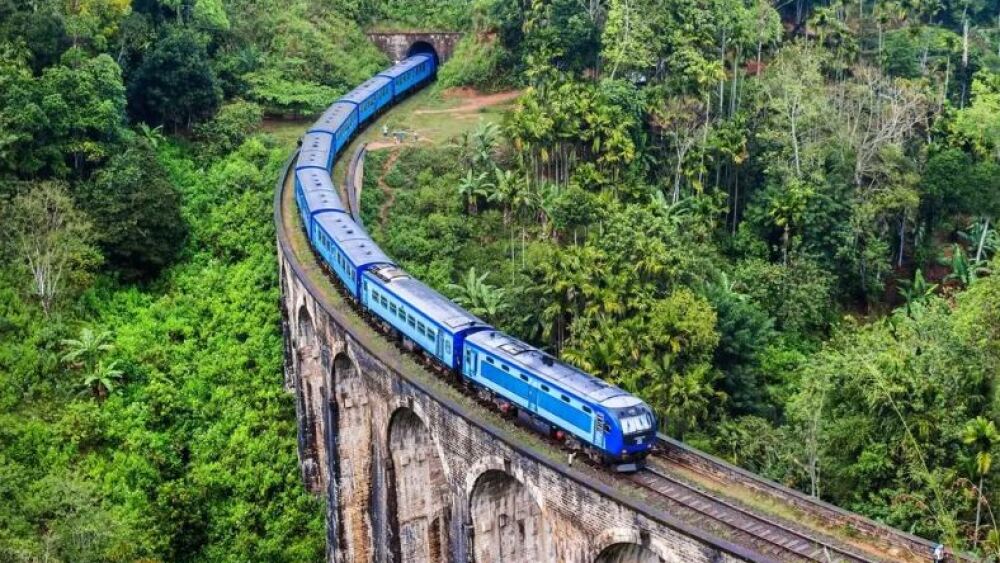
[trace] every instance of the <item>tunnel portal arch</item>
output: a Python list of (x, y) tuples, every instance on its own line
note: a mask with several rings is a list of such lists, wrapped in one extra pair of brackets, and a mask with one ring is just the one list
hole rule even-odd
[(431, 55), (434, 59), (436, 65), (440, 65), (440, 58), (436, 49), (429, 41), (417, 40), (412, 43), (407, 50), (406, 55), (408, 57), (420, 54)]

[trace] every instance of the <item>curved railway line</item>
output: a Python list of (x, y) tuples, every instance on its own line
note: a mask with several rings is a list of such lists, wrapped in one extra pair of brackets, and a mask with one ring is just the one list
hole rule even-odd
[(726, 500), (714, 496), (709, 492), (648, 464), (641, 471), (629, 476), (629, 480), (660, 495), (677, 510), (691, 513), (697, 523), (711, 530), (721, 527), (725, 528), (723, 533), (744, 545), (753, 545), (759, 552), (783, 561), (880, 561), (851, 550), (830, 539), (792, 527)]
[[(661, 435), (646, 467), (637, 473), (610, 477), (613, 481), (628, 484), (646, 492), (648, 502), (677, 516), (682, 520), (759, 553), (762, 560), (789, 561), (857, 562), (908, 561), (932, 562), (934, 543), (841, 509), (765, 479)], [(352, 217), (361, 226), (360, 191), (365, 144), (356, 140), (357, 149), (344, 151), (343, 155), (350, 155), (344, 181), (340, 184)], [(947, 561), (975, 561), (970, 555), (950, 555)], [(768, 510), (768, 506), (782, 506), (784, 510)]]

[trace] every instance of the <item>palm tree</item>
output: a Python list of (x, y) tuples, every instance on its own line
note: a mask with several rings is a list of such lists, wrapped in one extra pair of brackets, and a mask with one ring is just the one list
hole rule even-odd
[(906, 308), (907, 314), (912, 315), (912, 306), (916, 303), (924, 303), (933, 295), (939, 284), (929, 284), (922, 274), (922, 270), (918, 268), (915, 273), (913, 281), (901, 280), (899, 283), (901, 287), (900, 293), (902, 294), (906, 303)]
[(117, 368), (118, 363), (117, 360), (105, 365), (102, 359), (97, 364), (94, 371), (88, 374), (84, 380), (84, 384), (93, 394), (100, 401), (104, 401), (114, 388), (115, 383), (124, 377), (124, 372)]
[(990, 471), (992, 463), (992, 448), (1000, 439), (1000, 435), (995, 427), (994, 422), (980, 416), (967, 423), (963, 431), (962, 440), (966, 445), (974, 446), (975, 452), (975, 465), (978, 478), (976, 512), (974, 534), (974, 546), (978, 544), (981, 515), (981, 508), (984, 501), (983, 487), (986, 474)]
[(111, 337), (111, 331), (95, 332), (91, 327), (83, 327), (80, 332), (79, 337), (75, 339), (65, 339), (61, 341), (62, 345), (67, 348), (67, 352), (60, 359), (74, 368), (83, 368), (86, 374), (92, 373), (99, 356), (114, 349), (114, 345), (110, 343)]
[(159, 145), (165, 138), (162, 132), (162, 125), (150, 128), (150, 126), (145, 123), (140, 122), (136, 128), (137, 132), (141, 138), (145, 140), (148, 145), (153, 149), (157, 149)]
[(466, 203), (466, 212), (471, 215), (475, 215), (478, 211), (478, 198), (489, 196), (492, 185), (487, 179), (488, 176), (486, 172), (476, 174), (470, 169), (461, 180), (458, 186), (459, 195), (462, 196)]
[(472, 162), (475, 167), (480, 170), (488, 170), (489, 166), (492, 162), (493, 153), (496, 148), (499, 135), (499, 128), (495, 123), (487, 121), (480, 121), (477, 127), (472, 134)]
[(475, 267), (470, 267), (462, 279), (460, 284), (449, 284), (449, 288), (456, 294), (455, 301), (468, 308), (474, 314), (494, 321), (497, 316), (508, 309), (509, 305), (504, 300), (506, 293), (503, 289), (494, 287), (486, 283), (488, 272), (478, 276)]

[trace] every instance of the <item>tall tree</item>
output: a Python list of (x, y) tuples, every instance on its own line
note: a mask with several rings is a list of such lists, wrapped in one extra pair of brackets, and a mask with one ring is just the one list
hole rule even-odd
[(37, 299), (46, 315), (51, 314), (58, 299), (70, 290), (80, 288), (88, 281), (90, 271), (101, 262), (101, 256), (93, 245), (93, 229), (85, 215), (76, 209), (64, 186), (52, 181), (27, 186), (23, 192), (14, 197), (5, 214), (3, 234), (6, 250), (27, 277), (28, 294)]
[(144, 59), (129, 81), (128, 90), (130, 111), (137, 117), (153, 124), (167, 124), (176, 130), (212, 116), (221, 103), (222, 92), (208, 58), (206, 47), (196, 33), (186, 28), (174, 28), (160, 41)]

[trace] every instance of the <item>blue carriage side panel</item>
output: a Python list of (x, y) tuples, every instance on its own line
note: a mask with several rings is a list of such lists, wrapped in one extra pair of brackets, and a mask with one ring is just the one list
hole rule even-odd
[(432, 74), (433, 58), (427, 55), (417, 55), (407, 58), (382, 72), (377, 75), (392, 79), (393, 99), (401, 98), (408, 91)]
[(469, 333), (490, 328), (485, 323), (393, 265), (371, 267), (363, 274), (362, 291), (362, 303), (370, 310), (409, 339), (450, 368), (459, 369), (461, 342)]
[(374, 76), (341, 98), (339, 101), (352, 103), (357, 106), (357, 118), (359, 124), (365, 121), (385, 106), (392, 98), (392, 80), (382, 76)]
[(359, 276), (358, 267), (348, 259), (348, 255), (344, 248), (351, 242), (356, 240), (371, 241), (346, 213), (327, 213), (313, 217), (313, 236), (315, 247), (323, 259), (334, 272), (351, 295), (357, 298), (357, 288)]
[(308, 131), (310, 133), (324, 133), (332, 137), (331, 150), (334, 156), (344, 147), (357, 128), (358, 122), (357, 104), (349, 102), (338, 102), (329, 106)]
[(307, 234), (311, 237), (313, 223), (311, 218), (319, 213), (332, 212), (345, 212), (344, 207), (334, 189), (328, 173), (323, 169), (309, 167), (297, 169), (294, 175), (295, 192), (296, 202)]

